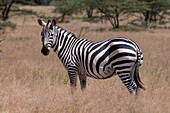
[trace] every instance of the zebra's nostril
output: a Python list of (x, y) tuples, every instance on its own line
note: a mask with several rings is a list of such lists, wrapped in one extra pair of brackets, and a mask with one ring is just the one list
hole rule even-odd
[(47, 55), (49, 54), (49, 51), (47, 47), (45, 46), (43, 46), (42, 50), (41, 48), (41, 53), (46, 56)]

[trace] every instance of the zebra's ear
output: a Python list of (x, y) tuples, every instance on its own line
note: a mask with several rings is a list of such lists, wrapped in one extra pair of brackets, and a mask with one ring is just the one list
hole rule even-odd
[(40, 19), (37, 20), (40, 26), (45, 26), (47, 24), (45, 22)]
[(48, 28), (50, 28), (51, 24), (51, 20), (48, 20), (47, 25)]
[(52, 25), (55, 26), (56, 26), (57, 22), (56, 23), (56, 19), (53, 19), (52, 21)]

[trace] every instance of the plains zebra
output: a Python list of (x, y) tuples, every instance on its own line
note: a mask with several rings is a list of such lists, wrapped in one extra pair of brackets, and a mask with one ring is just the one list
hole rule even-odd
[(51, 47), (52, 49), (53, 47), (54, 52), (56, 52), (59, 58), (68, 72), (71, 87), (72, 91), (75, 88), (77, 80), (77, 76), (78, 74), (81, 86), (82, 91), (86, 86), (86, 76), (92, 77), (98, 79), (105, 79), (110, 77), (116, 74), (118, 75), (130, 93), (136, 93), (137, 89), (139, 88), (144, 89), (144, 88), (141, 83), (138, 70), (143, 61), (143, 56), (141, 51), (137, 44), (133, 41), (129, 39), (120, 37), (97, 42), (88, 40), (86, 39), (80, 39), (75, 37), (75, 35), (62, 28), (57, 25), (55, 20), (54, 18), (51, 22), (49, 19), (47, 23), (39, 19), (38, 20), (39, 25), (44, 27), (43, 28), (41, 33), (42, 39), (42, 43), (43, 47), (41, 51), (43, 55), (48, 55)]

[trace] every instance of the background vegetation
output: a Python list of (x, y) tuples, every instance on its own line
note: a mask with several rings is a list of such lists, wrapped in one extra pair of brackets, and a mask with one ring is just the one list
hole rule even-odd
[(136, 17), (132, 19), (130, 23), (134, 25), (139, 25), (140, 21), (140, 25), (148, 27), (152, 24), (156, 25), (152, 27), (154, 27), (161, 24), (164, 24), (170, 21), (168, 17), (170, 13), (169, 11), (170, 9), (170, 1), (168, 0), (30, 0), (0, 0), (0, 13), (1, 11), (0, 17), (3, 21), (4, 20), (8, 19), (10, 10), (11, 10), (11, 6), (15, 3), (17, 4), (28, 5), (51, 5), (55, 7), (54, 12), (57, 13), (61, 14), (60, 17), (56, 17), (60, 22), (64, 22), (65, 17), (67, 16), (71, 16), (74, 14), (78, 14), (86, 12), (86, 17), (90, 19), (85, 19), (88, 20), (93, 20), (97, 17), (102, 23), (104, 20), (109, 21), (113, 28), (119, 28), (121, 22), (120, 21), (124, 16), (124, 19)]
[(86, 12), (88, 18), (93, 18), (94, 14), (93, 16), (94, 12), (101, 20), (101, 21), (106, 20), (108, 20), (114, 29), (115, 28), (119, 28), (120, 22), (120, 18), (125, 16), (126, 14), (126, 18), (131, 18), (134, 16), (136, 16), (135, 20), (132, 20), (132, 23), (138, 21), (142, 24), (141, 25), (149, 26), (151, 23), (158, 24), (162, 24), (170, 21), (165, 17), (170, 14), (169, 13), (168, 11), (170, 7), (170, 1), (168, 0), (61, 0), (63, 1), (57, 0), (53, 0), (50, 4), (56, 7), (55, 11), (62, 14), (62, 18), (61, 21), (63, 21), (65, 15), (71, 15), (80, 12)]

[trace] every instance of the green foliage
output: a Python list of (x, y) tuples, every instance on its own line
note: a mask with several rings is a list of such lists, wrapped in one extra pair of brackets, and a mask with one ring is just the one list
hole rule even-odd
[(146, 27), (144, 26), (137, 26), (139, 27), (133, 26), (120, 26), (119, 29), (114, 28), (110, 28), (109, 31), (132, 31), (130, 32), (134, 31), (138, 32), (136, 31), (142, 31), (146, 30)]
[(138, 18), (142, 18), (141, 21), (141, 23), (147, 26), (151, 23), (165, 23), (167, 22), (164, 22), (167, 15), (169, 15), (169, 12), (168, 12), (170, 8), (170, 1), (168, 0), (134, 0), (135, 3), (137, 7), (133, 7), (132, 10), (136, 13), (141, 14), (142, 16)]
[(82, 20), (83, 21), (96, 23), (100, 21), (100, 18), (98, 17), (94, 17), (90, 18), (86, 17), (83, 17)]
[(53, 0), (16, 0), (17, 5), (18, 4), (27, 5), (49, 5), (49, 3)]
[(9, 21), (0, 21), (0, 25), (2, 25), (2, 27), (9, 27), (13, 29), (17, 28), (16, 27), (16, 24), (12, 23)]
[[(114, 28), (119, 28), (120, 18), (122, 16), (129, 18), (132, 16), (136, 16), (135, 20), (132, 20), (132, 24), (134, 22), (138, 22), (134, 24), (141, 22), (141, 24), (147, 26), (151, 23), (161, 24), (169, 22), (169, 20), (167, 20), (165, 21), (166, 16), (170, 14), (169, 10), (170, 8), (170, 0), (53, 0), (50, 4), (56, 7), (55, 12), (61, 14), (61, 21), (64, 21), (65, 16), (67, 15), (71, 16), (72, 14), (86, 12), (87, 16), (87, 18), (85, 17), (82, 18), (83, 21), (94, 22), (102, 21), (104, 20), (108, 20), (113, 27)], [(93, 16), (93, 13), (96, 13), (102, 17), (98, 18), (97, 18)]]
[(23, 9), (19, 11), (22, 13), (20, 14), (23, 14), (26, 15), (24, 14), (29, 15), (38, 15), (38, 13), (37, 12), (30, 9)]
[(0, 9), (1, 15), (0, 16), (2, 20), (7, 20), (8, 19), (10, 10), (15, 1), (16, 0), (1, 0), (0, 3), (0, 7), (1, 5)]
[(131, 3), (134, 3), (130, 0), (118, 0), (120, 1), (116, 0), (104, 0), (102, 1), (98, 0), (98, 1), (95, 6), (96, 6), (97, 11), (100, 13), (101, 13), (102, 17), (105, 17), (102, 19), (108, 20), (111, 24), (113, 27), (114, 28), (119, 28), (120, 16), (124, 15), (125, 14), (130, 12), (131, 8), (132, 7), (133, 7)]
[(28, 0), (16, 0), (15, 4), (16, 3), (24, 5), (36, 5), (36, 3), (32, 1)]
[(61, 22), (63, 22), (65, 18), (65, 16), (70, 16), (74, 13), (76, 13), (77, 9), (78, 4), (77, 6), (76, 1), (76, 0), (53, 0), (50, 4), (54, 6), (55, 6), (55, 8), (54, 12), (56, 13), (60, 13), (61, 15)]
[(97, 32), (102, 32), (106, 31), (106, 28), (101, 27), (101, 28), (96, 29)]
[(40, 13), (37, 12), (30, 9), (21, 9), (23, 10), (17, 9), (19, 10), (15, 10), (19, 12), (18, 15), (34, 15), (40, 18), (47, 19), (45, 20), (52, 19), (54, 18), (50, 16), (45, 16), (45, 14), (40, 12)]
[(79, 5), (78, 10), (82, 11), (86, 11), (87, 16), (88, 18), (92, 18), (93, 16), (94, 11), (97, 7), (97, 3), (96, 5), (97, 1), (95, 0), (77, 0), (78, 5), (78, 7)]
[(46, 20), (51, 20), (55, 18), (50, 16), (46, 16), (42, 13), (39, 13), (37, 16), (40, 18), (42, 18)]
[[(140, 24), (149, 28), (159, 28), (158, 24), (165, 24), (169, 22), (170, 22), (167, 18), (167, 16), (170, 16), (170, 0), (30, 0), (13, 0), (16, 3), (18, 3), (26, 5), (45, 4), (49, 4), (49, 3), (54, 6), (55, 6), (55, 8), (54, 12), (57, 13), (61, 14), (60, 17), (57, 17), (59, 21), (60, 22), (64, 22), (66, 16), (72, 16), (73, 14), (82, 13), (86, 12), (87, 16), (78, 18), (83, 20), (81, 21), (94, 22), (99, 22), (99, 21), (103, 22), (103, 20), (108, 21), (109, 21), (113, 28), (117, 28), (116, 29), (120, 27), (120, 23), (122, 20), (126, 20), (127, 18), (136, 17), (130, 22), (128, 22), (132, 25), (135, 25)], [(16, 11), (20, 11), (20, 14), (24, 14), (35, 15), (39, 17), (40, 18), (48, 19), (52, 19), (52, 17), (48, 17), (41, 13), (38, 13), (34, 11), (30, 10), (19, 10), (19, 7), (18, 10), (14, 9)], [(0, 4), (12, 1), (12, 0), (5, 0), (0, 0)], [(4, 8), (0, 8), (1, 14), (3, 9)], [(5, 19), (8, 18), (8, 14), (5, 18)], [(13, 8), (10, 9), (14, 11)], [(1, 15), (0, 15), (1, 18), (3, 16)], [(122, 18), (120, 17), (124, 17), (124, 19)], [(93, 15), (96, 14), (95, 16)]]
[(49, 5), (52, 0), (33, 0), (36, 4), (41, 5)]

